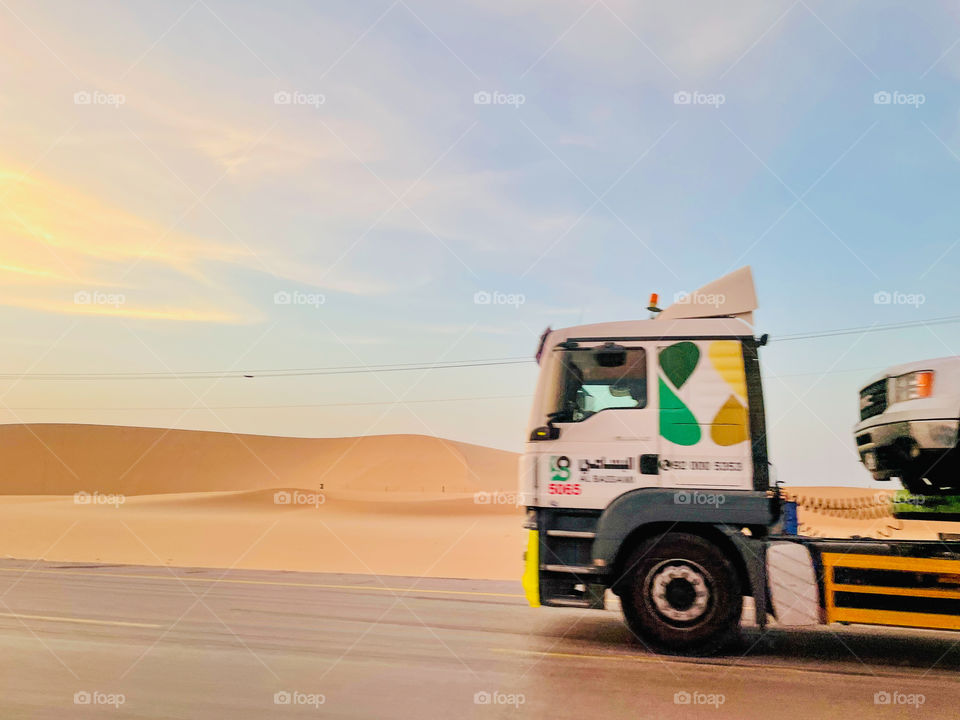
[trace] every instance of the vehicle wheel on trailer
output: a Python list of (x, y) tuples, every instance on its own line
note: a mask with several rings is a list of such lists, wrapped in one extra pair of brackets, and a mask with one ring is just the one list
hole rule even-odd
[(928, 485), (924, 480), (922, 474), (910, 472), (904, 472), (901, 476), (901, 483), (908, 492), (914, 495), (925, 495), (936, 494), (932, 485)]
[(649, 539), (638, 546), (627, 561), (621, 595), (622, 608), (628, 626), (645, 643), (662, 652), (680, 654), (707, 655), (715, 652), (737, 634), (742, 611), (742, 593), (737, 571), (729, 559), (713, 544), (700, 536), (677, 532)]
[(960, 481), (954, 473), (952, 468), (932, 469), (925, 472), (921, 470), (915, 469), (904, 471), (901, 477), (901, 482), (905, 489), (915, 495), (953, 495), (960, 494)]

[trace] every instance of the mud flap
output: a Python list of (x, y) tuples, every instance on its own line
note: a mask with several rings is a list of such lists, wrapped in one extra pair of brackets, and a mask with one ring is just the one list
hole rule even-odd
[(807, 626), (821, 624), (820, 611), (819, 588), (810, 552), (803, 544), (788, 542), (772, 542), (767, 550), (767, 571), (772, 609), (779, 623), (786, 626)]

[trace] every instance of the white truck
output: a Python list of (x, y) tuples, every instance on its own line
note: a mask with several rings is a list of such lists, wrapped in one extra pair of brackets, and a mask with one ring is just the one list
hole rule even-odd
[(738, 632), (744, 595), (753, 597), (758, 625), (765, 626), (769, 612), (784, 626), (840, 622), (960, 629), (960, 541), (943, 537), (940, 542), (805, 538), (783, 533), (780, 490), (770, 485), (763, 398), (758, 353), (767, 337), (755, 338), (751, 324), (756, 300), (750, 268), (743, 268), (708, 285), (647, 320), (588, 325), (544, 332), (537, 355), (540, 368), (525, 451), (520, 463), (520, 497), (527, 510), (528, 533), (523, 586), (530, 606), (603, 608), (608, 588), (618, 595), (628, 627), (649, 646), (664, 652), (698, 654), (714, 653)]
[(958, 429), (960, 425), (960, 357), (947, 357), (908, 363), (891, 368), (873, 378), (860, 392), (860, 421), (855, 427), (856, 443), (861, 460), (876, 480), (888, 480), (897, 477), (910, 492), (922, 495), (947, 495), (960, 494), (960, 451), (958, 447)]

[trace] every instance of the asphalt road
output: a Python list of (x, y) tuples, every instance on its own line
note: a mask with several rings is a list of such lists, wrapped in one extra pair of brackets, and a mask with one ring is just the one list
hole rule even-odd
[(0, 562), (0, 718), (519, 718), (808, 718), (959, 717), (960, 705), (960, 634), (854, 627), (794, 631), (745, 629), (743, 642), (724, 656), (707, 660), (657, 657), (632, 640), (616, 612), (526, 608), (518, 583), (321, 574), (52, 564), (10, 560)]

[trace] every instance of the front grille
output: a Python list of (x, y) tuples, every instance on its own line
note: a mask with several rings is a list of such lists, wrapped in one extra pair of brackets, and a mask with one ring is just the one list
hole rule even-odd
[(883, 413), (887, 406), (887, 378), (865, 387), (860, 394), (860, 413), (861, 421)]

